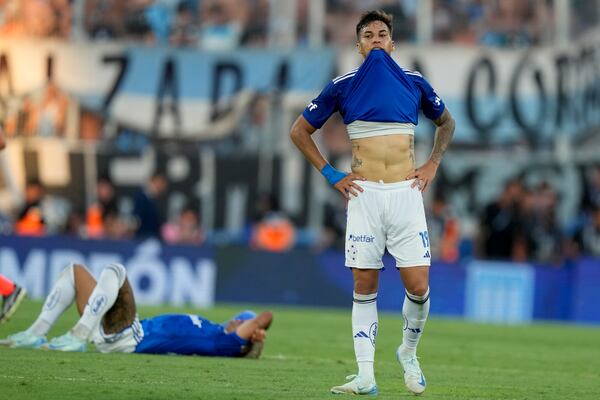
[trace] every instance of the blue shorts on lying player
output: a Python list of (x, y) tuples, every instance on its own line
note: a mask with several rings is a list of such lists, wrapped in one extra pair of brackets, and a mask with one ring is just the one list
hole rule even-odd
[(250, 342), (239, 337), (235, 332), (227, 333), (224, 326), (196, 315), (170, 314), (172, 315), (163, 315), (141, 321), (143, 332), (143, 338), (136, 347), (135, 353), (168, 354), (195, 355), (232, 357), (242, 355), (243, 349)]

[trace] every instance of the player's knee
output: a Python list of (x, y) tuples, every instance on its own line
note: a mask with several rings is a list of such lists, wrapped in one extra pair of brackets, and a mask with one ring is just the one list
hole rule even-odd
[(371, 294), (377, 292), (378, 286), (379, 270), (363, 269), (353, 269), (354, 288), (354, 292), (363, 295)]
[(406, 287), (406, 291), (412, 295), (417, 296), (425, 296), (429, 290), (429, 286), (427, 282), (416, 282)]
[(86, 267), (81, 264), (75, 263), (71, 263), (68, 265), (62, 270), (59, 276), (59, 278), (61, 278), (65, 276), (68, 276), (69, 280), (73, 285), (75, 281), (75, 275), (77, 270), (86, 271), (87, 271)]
[(378, 289), (378, 285), (376, 281), (375, 282), (366, 280), (359, 280), (361, 281), (356, 280), (354, 286), (354, 292), (362, 295), (366, 295), (374, 293), (376, 293)]
[(122, 287), (126, 279), (126, 271), (125, 267), (121, 264), (115, 263), (111, 263), (113, 264), (110, 264), (103, 270), (101, 275), (107, 273), (113, 273), (117, 276), (118, 282), (118, 287)]

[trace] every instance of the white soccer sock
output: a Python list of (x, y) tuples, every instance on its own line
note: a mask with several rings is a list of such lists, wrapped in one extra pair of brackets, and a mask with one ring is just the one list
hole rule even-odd
[(111, 264), (101, 271), (101, 273), (95, 288), (92, 292), (84, 309), (82, 316), (72, 330), (73, 334), (82, 339), (88, 339), (92, 330), (99, 325), (103, 317), (116, 301), (119, 291), (126, 279), (126, 270), (121, 264)]
[(376, 299), (378, 293), (369, 294), (365, 295), (354, 292), (354, 297), (352, 313), (352, 326), (355, 354), (358, 366), (358, 375), (362, 378), (369, 381), (375, 381), (373, 367), (374, 363), (375, 345), (378, 327), (378, 317)]
[(75, 297), (74, 272), (74, 266), (71, 264), (61, 272), (50, 293), (45, 301), (41, 312), (37, 319), (27, 330), (35, 335), (46, 336), (49, 331), (55, 322), (72, 303)]
[(402, 355), (406, 357), (416, 356), (416, 350), (429, 313), (430, 305), (429, 296), (430, 294), (429, 287), (426, 293), (421, 296), (414, 295), (406, 291), (406, 295), (404, 300), (403, 307), (404, 326), (402, 348)]

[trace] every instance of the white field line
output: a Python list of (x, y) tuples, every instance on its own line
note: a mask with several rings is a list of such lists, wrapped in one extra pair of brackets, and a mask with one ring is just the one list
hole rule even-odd
[[(0, 374), (0, 380), (4, 379), (9, 380), (43, 380), (47, 381), (50, 380), (70, 382), (102, 383), (115, 384), (131, 384), (131, 380), (115, 380), (99, 379), (79, 378), (71, 377), (49, 376), (28, 376), (8, 375), (4, 375)], [(143, 383), (146, 385), (163, 385), (167, 383), (163, 381), (144, 381)]]

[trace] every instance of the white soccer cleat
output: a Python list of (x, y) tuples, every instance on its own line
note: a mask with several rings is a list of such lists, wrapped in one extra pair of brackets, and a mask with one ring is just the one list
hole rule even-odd
[(10, 347), (17, 348), (38, 348), (47, 343), (47, 340), (45, 336), (36, 335), (28, 331), (23, 331), (12, 335), (8, 336), (7, 341)]
[(409, 391), (416, 395), (422, 394), (426, 388), (426, 380), (421, 370), (419, 362), (416, 356), (402, 357), (401, 346), (399, 346), (396, 353), (397, 360), (401, 365), (404, 371), (404, 378), (405, 384)]
[(331, 394), (344, 394), (367, 395), (377, 395), (378, 393), (377, 384), (373, 381), (363, 381), (360, 376), (356, 375), (350, 375), (345, 378), (350, 381), (340, 386), (336, 386), (331, 388)]
[(61, 351), (68, 352), (83, 352), (86, 350), (87, 344), (86, 340), (74, 336), (71, 332), (67, 332), (67, 333), (61, 336), (52, 339), (44, 348), (51, 350)]

